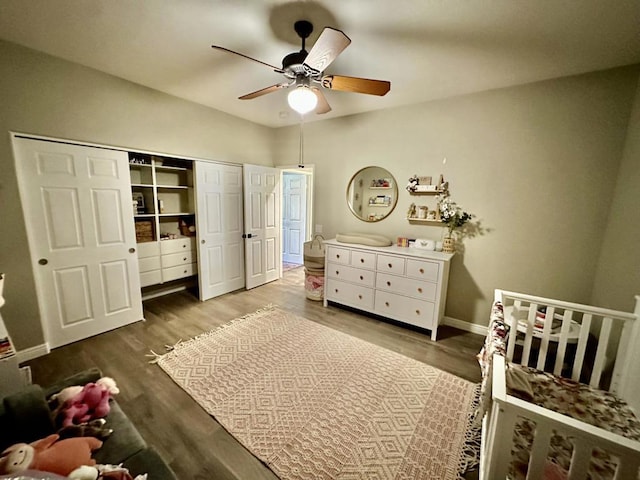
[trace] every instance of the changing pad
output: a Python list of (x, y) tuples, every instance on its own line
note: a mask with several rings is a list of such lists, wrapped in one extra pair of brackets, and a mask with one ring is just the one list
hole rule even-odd
[(380, 246), (380, 247), (392, 245), (392, 241), (388, 238), (382, 235), (358, 233), (338, 233), (336, 236), (336, 240), (339, 242), (346, 243), (359, 244), (371, 246)]

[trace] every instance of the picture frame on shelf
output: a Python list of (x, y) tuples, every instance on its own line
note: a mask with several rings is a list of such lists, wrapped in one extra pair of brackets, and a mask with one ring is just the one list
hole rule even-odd
[(144, 196), (142, 192), (132, 192), (132, 197), (133, 207), (134, 209), (136, 214), (144, 214), (146, 211)]

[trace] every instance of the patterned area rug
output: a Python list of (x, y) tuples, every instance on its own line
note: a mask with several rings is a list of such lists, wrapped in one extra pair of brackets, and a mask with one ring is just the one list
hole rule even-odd
[(268, 307), (178, 345), (157, 360), (162, 369), (240, 442), (282, 479), (456, 479), (465, 467), (465, 434), (473, 408), (476, 386), (472, 383), (414, 360), (274, 307)]

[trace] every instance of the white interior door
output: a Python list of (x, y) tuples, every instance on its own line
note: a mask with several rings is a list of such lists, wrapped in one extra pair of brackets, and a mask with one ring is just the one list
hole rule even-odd
[(244, 164), (243, 168), (244, 172), (244, 216), (246, 288), (250, 289), (277, 279), (280, 275), (281, 261), (281, 230), (280, 223), (281, 219), (280, 204), (281, 199), (280, 184), (280, 170), (274, 168)]
[(14, 138), (14, 151), (21, 198), (25, 217), (40, 313), (47, 342), (54, 348), (125, 325), (143, 318), (135, 232), (128, 165), (128, 155), (124, 152), (30, 139)]
[(245, 287), (243, 228), (243, 183), (242, 166), (224, 165), (201, 161), (195, 161), (194, 166), (196, 179), (195, 183), (196, 197), (198, 256), (200, 299), (203, 301), (228, 292)]
[(307, 175), (288, 172), (283, 172), (283, 183), (282, 187), (283, 193), (283, 202), (282, 206), (283, 216), (283, 233), (282, 237), (283, 251), (283, 261), (298, 264), (303, 264), (303, 246), (306, 235), (306, 218), (307, 214), (306, 199), (307, 198), (306, 187)]

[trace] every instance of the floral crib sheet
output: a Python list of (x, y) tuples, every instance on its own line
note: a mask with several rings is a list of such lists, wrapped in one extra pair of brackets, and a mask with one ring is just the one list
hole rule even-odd
[[(633, 440), (640, 441), (640, 420), (626, 402), (610, 392), (593, 388), (587, 385), (529, 367), (509, 364), (509, 368), (519, 370), (518, 378), (526, 378), (533, 396), (523, 395), (521, 390), (511, 390), (507, 384), (509, 394), (518, 397), (542, 407), (587, 423)], [(529, 460), (529, 451), (533, 443), (535, 432), (535, 422), (522, 418), (515, 424), (514, 441), (511, 452), (513, 461), (508, 476), (514, 480), (525, 479)], [(485, 376), (489, 371), (489, 363), (493, 353), (506, 354), (506, 339), (510, 328), (504, 322), (502, 305), (497, 303), (493, 306), (489, 330), (484, 346), (478, 357), (483, 373), (483, 385), (485, 385)], [(555, 434), (551, 438), (548, 454), (549, 461), (545, 472), (548, 477), (561, 479), (566, 477), (570, 464), (573, 447), (570, 438)], [(615, 461), (603, 450), (596, 448), (590, 464), (588, 478), (594, 480), (614, 479)], [(484, 395), (484, 408), (488, 408), (487, 403), (487, 395)]]

